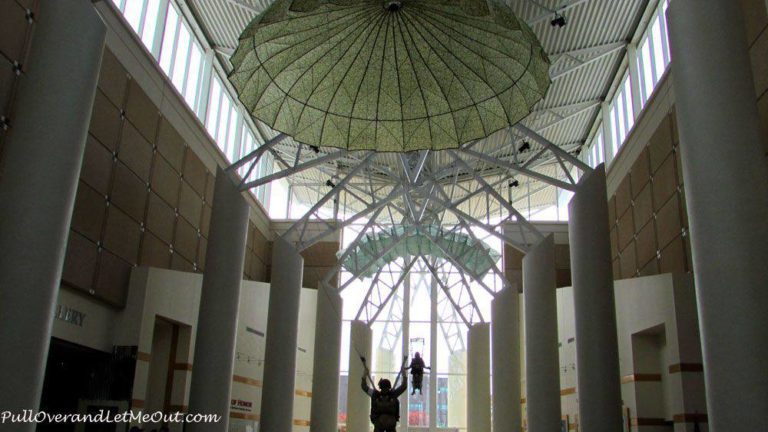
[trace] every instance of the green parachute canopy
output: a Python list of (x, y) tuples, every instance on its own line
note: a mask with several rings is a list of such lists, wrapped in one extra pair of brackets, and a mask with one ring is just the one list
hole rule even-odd
[[(371, 235), (367, 235), (359, 242), (342, 263), (343, 268), (356, 275), (361, 270), (365, 270), (357, 276), (365, 279), (372, 276), (388, 263), (410, 256), (430, 256), (442, 259), (450, 259), (449, 256), (459, 260), (463, 269), (476, 279), (482, 278), (495, 264), (501, 255), (481, 241), (476, 241), (466, 234), (453, 232), (446, 232), (436, 225), (411, 229), (403, 227), (397, 227)], [(345, 251), (340, 251), (337, 255), (341, 257)], [(400, 243), (392, 247), (401, 239)]]
[(277, 0), (251, 22), (241, 35), (238, 47), (231, 59), (234, 69), (229, 77), (245, 107), (253, 117), (305, 144), (384, 152), (401, 152), (425, 149), (439, 150), (453, 148), (516, 124), (530, 113), (533, 106), (543, 98), (550, 84), (549, 60), (540, 43), (527, 24), (515, 16), (510, 8), (497, 0)]

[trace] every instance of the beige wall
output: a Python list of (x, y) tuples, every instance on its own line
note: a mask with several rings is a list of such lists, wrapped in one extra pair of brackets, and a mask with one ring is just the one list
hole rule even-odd
[[(617, 324), (623, 401), (628, 410), (633, 432), (663, 431), (674, 432), (692, 431), (695, 417), (701, 421), (701, 430), (706, 432), (706, 408), (694, 289), (691, 275), (678, 273), (634, 278), (615, 282)], [(573, 288), (566, 287), (557, 290), (559, 360), (560, 364), (561, 410), (563, 417), (567, 416), (572, 430), (578, 430), (578, 405), (576, 351)], [(523, 405), (525, 409), (525, 352), (523, 343), (521, 351)], [(521, 328), (521, 340), (524, 341), (524, 329)], [(521, 314), (525, 310), (521, 302)]]
[[(674, 71), (674, 61), (672, 68), (662, 80), (638, 119), (626, 142), (609, 167), (608, 173), (609, 219), (615, 279), (620, 279), (673, 272), (692, 272), (690, 241), (687, 235), (688, 222), (679, 150), (679, 139), (676, 123), (671, 75)], [(753, 69), (757, 105), (760, 113), (763, 138), (761, 145), (765, 148), (768, 164), (768, 30), (768, 14), (764, 0), (740, 0), (744, 14), (746, 27), (745, 42), (749, 46)]]
[[(570, 254), (567, 223), (549, 222), (533, 222), (533, 225), (544, 235), (553, 234), (555, 242), (555, 250), (556, 282), (558, 287), (570, 286), (571, 282), (570, 261)], [(525, 254), (508, 244), (505, 244), (502, 255), (503, 269), (504, 273), (509, 281), (517, 286), (522, 290), (522, 261)], [(509, 223), (504, 225), (504, 231), (505, 235), (521, 243), (525, 243), (531, 240), (530, 235), (526, 235), (526, 239), (521, 235), (519, 226), (515, 223)]]
[[(139, 346), (132, 402), (132, 409), (150, 409), (151, 389), (161, 388), (150, 372), (152, 367), (155, 326), (159, 319), (180, 325), (185, 337), (180, 337), (174, 361), (172, 407), (176, 409), (185, 410), (188, 402), (190, 378), (194, 367), (192, 360), (202, 279), (201, 275), (168, 270), (140, 267), (132, 274), (129, 300), (126, 309), (119, 322), (120, 330), (116, 337), (115, 344)], [(269, 284), (260, 282), (244, 281), (241, 292), (232, 397), (235, 402), (230, 414), (230, 431), (243, 431), (258, 422), (263, 378), (263, 367)], [(302, 290), (300, 309), (294, 413), (294, 431), (308, 431), (311, 398), (312, 366), (314, 346), (314, 329), (317, 291), (306, 288)]]
[[(337, 263), (336, 254), (341, 248), (341, 231), (321, 237), (318, 242), (301, 252), (301, 256), (304, 260), (303, 279), (303, 286), (310, 288), (318, 288), (318, 284)], [(306, 226), (304, 239), (312, 238), (325, 232), (328, 228), (328, 223), (311, 221)], [(283, 236), (294, 223), (293, 221), (273, 221), (269, 227), (274, 237)], [(286, 239), (293, 242), (299, 242), (299, 234), (295, 232)], [(335, 286), (338, 278), (335, 276), (330, 279), (331, 286)], [(270, 265), (267, 271), (271, 276), (272, 266)]]
[[(108, 32), (75, 204), (62, 280), (63, 287), (117, 308), (124, 307), (129, 274), (133, 266), (142, 265), (191, 272), (202, 272), (204, 267), (216, 166), (225, 166), (226, 162), (213, 141), (133, 33), (114, 12), (109, 1), (96, 5), (107, 23)], [(0, 61), (9, 63), (0, 69), (0, 115), (8, 117), (12, 131), (15, 93), (19, 78), (13, 71), (13, 61), (21, 64), (21, 78), (25, 75), (26, 54), (33, 39), (34, 20), (27, 20), (26, 8), (30, 7), (38, 17), (38, 0), (9, 0), (0, 3)], [(251, 197), (252, 213), (244, 273), (246, 280), (267, 280), (269, 221), (261, 207)], [(1, 132), (0, 143), (1, 150), (6, 132)]]
[(745, 13), (746, 33), (746, 40), (750, 48), (750, 55), (752, 61), (757, 102), (761, 118), (763, 137), (763, 143), (766, 154), (766, 160), (768, 164), (768, 30), (768, 3), (763, 0), (739, 0)]

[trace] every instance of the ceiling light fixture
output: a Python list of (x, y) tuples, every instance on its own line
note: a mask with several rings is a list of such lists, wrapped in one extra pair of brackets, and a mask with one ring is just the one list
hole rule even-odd
[(551, 21), (551, 25), (554, 27), (558, 27), (560, 28), (564, 27), (567, 23), (565, 16), (562, 15), (556, 12), (555, 14), (555, 18)]

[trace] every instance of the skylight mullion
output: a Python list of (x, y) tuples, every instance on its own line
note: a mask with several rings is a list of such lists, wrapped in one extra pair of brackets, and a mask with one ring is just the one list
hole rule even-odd
[(138, 27), (136, 32), (142, 40), (143, 32), (147, 16), (146, 17), (147, 12), (148, 0), (142, 0), (142, 4), (141, 9), (139, 15), (139, 20)]

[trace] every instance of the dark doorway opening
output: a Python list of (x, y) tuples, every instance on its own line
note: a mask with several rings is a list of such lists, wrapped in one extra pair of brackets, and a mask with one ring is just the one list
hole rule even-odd
[[(127, 408), (131, 392), (135, 365), (136, 351), (134, 347), (116, 347), (113, 353), (107, 353), (52, 337), (50, 346), (42, 395), (40, 409), (51, 414), (98, 414), (101, 409), (117, 413), (120, 409), (116, 401), (124, 401)], [(40, 423), (36, 430), (40, 432), (106, 432), (121, 431), (125, 429), (125, 424), (94, 424), (78, 425), (70, 423)]]

